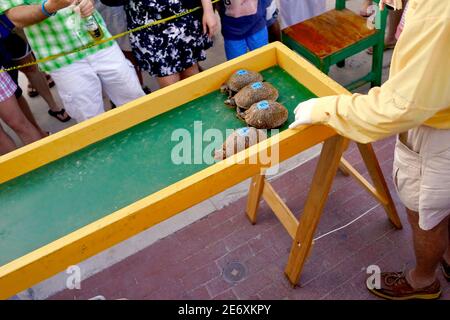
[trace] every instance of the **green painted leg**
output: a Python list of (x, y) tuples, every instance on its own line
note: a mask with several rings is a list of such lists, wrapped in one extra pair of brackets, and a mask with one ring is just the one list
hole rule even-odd
[(371, 87), (381, 86), (382, 78), (383, 59), (384, 47), (384, 43), (377, 45), (373, 47), (373, 55), (372, 70), (373, 78), (371, 82)]
[(320, 69), (322, 72), (328, 75), (330, 68), (330, 64), (326, 62), (323, 62), (323, 63)]

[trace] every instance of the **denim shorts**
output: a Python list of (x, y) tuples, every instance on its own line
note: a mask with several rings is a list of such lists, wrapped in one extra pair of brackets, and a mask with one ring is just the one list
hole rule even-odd
[(226, 56), (228, 60), (238, 57), (248, 52), (264, 46), (269, 43), (268, 30), (266, 26), (259, 31), (248, 37), (238, 40), (234, 40), (224, 39), (224, 43)]

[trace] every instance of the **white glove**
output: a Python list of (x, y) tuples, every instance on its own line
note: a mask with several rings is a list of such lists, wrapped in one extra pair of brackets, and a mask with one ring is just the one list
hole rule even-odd
[(303, 125), (307, 125), (312, 123), (312, 119), (311, 118), (313, 107), (315, 106), (317, 98), (313, 98), (313, 99), (308, 100), (299, 104), (294, 111), (295, 115), (295, 121), (288, 127), (291, 129), (296, 128)]

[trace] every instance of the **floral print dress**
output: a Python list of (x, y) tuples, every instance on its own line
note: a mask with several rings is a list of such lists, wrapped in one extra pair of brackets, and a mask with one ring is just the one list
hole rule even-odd
[[(206, 59), (206, 50), (212, 46), (212, 41), (202, 30), (201, 11), (181, 17), (175, 19), (165, 23), (152, 26), (143, 30), (131, 34), (130, 38), (135, 56), (140, 66), (154, 76), (163, 77), (178, 73), (190, 67), (196, 63)], [(124, 6), (127, 13), (128, 27), (130, 29), (178, 14), (187, 10), (183, 4), (183, 0), (142, 0), (138, 1), (131, 1)]]

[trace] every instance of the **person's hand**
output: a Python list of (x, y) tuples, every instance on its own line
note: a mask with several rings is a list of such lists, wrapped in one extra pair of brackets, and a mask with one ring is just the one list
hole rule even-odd
[(312, 123), (312, 121), (311, 117), (313, 108), (316, 103), (317, 98), (313, 98), (313, 99), (308, 100), (299, 104), (294, 111), (295, 117), (295, 121), (288, 127), (291, 129), (296, 128), (303, 125), (307, 125)]
[(210, 11), (206, 11), (203, 16), (203, 21), (202, 19), (203, 27), (203, 33), (208, 35), (211, 39), (214, 36), (218, 29), (218, 24), (217, 17), (211, 9)]
[(80, 1), (76, 1), (79, 3), (75, 6), (74, 11), (76, 12), (83, 18), (91, 16), (94, 12), (95, 8), (94, 6), (94, 2), (91, 0), (82, 0)]
[(74, 4), (76, 0), (48, 0), (46, 4), (45, 5), (45, 9), (50, 13), (55, 13), (59, 10), (63, 9), (70, 6)]

